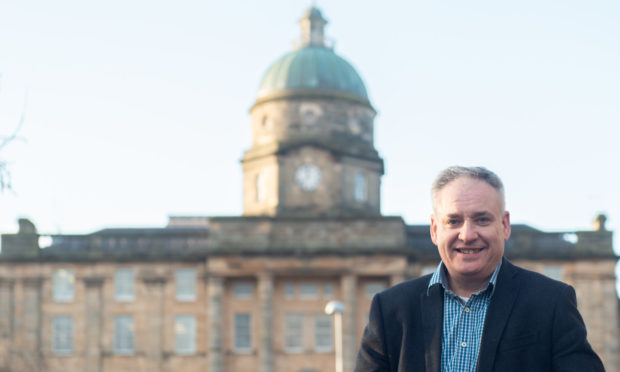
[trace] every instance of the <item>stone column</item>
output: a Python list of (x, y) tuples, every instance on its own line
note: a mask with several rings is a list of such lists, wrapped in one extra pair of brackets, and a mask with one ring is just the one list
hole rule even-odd
[(273, 331), (273, 276), (269, 273), (261, 273), (258, 277), (258, 296), (260, 308), (258, 330), (259, 341), (258, 350), (259, 365), (258, 372), (274, 372), (273, 353), (273, 339), (272, 335)]
[(85, 292), (85, 346), (85, 372), (102, 372), (102, 344), (103, 300), (102, 286), (104, 279), (101, 277), (84, 277)]
[(13, 336), (14, 328), (13, 324), (14, 318), (14, 280), (7, 278), (0, 278), (0, 370), (9, 370), (11, 363), (11, 353), (10, 351), (13, 346)]
[(41, 289), (43, 278), (23, 278), (23, 301), (21, 325), (20, 329), (22, 342), (17, 353), (21, 362), (18, 369), (36, 372), (46, 368), (42, 365), (41, 350)]
[(164, 286), (166, 282), (166, 277), (148, 275), (142, 278), (146, 287), (148, 299), (147, 322), (147, 342), (146, 346), (147, 366), (147, 370), (155, 372), (162, 370), (163, 366), (164, 340), (164, 332), (165, 328), (164, 319)]
[(342, 300), (345, 306), (345, 311), (343, 315), (343, 348), (344, 372), (352, 372), (354, 368), (357, 349), (357, 280), (357, 276), (352, 274), (342, 276), (341, 283)]
[(223, 296), (223, 278), (216, 276), (210, 276), (207, 279), (207, 337), (208, 344), (207, 357), (208, 362), (206, 371), (211, 372), (223, 372), (223, 349), (222, 340), (223, 318), (222, 306)]

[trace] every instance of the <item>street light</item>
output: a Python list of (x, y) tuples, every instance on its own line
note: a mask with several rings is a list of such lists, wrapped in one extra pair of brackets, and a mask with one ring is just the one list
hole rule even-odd
[(338, 301), (331, 301), (326, 304), (325, 309), (325, 314), (334, 316), (335, 344), (335, 372), (343, 372), (343, 349), (342, 340), (343, 336), (342, 325), (342, 315), (345, 310), (344, 304)]

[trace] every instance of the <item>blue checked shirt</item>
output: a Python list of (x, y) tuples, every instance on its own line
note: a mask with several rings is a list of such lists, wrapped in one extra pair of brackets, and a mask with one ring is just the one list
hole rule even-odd
[(492, 275), (489, 283), (485, 289), (475, 293), (465, 302), (449, 289), (444, 271), (444, 266), (441, 261), (433, 274), (429, 283), (429, 289), (434, 285), (441, 285), (444, 289), (444, 303), (443, 326), (441, 361), (441, 372), (475, 372), (477, 364), (478, 355), (486, 314), (495, 286), (496, 279), (501, 266), (501, 261)]

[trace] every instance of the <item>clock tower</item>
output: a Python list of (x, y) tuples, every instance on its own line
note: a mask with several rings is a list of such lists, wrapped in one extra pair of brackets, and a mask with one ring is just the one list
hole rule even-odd
[(374, 118), (376, 113), (369, 101), (364, 83), (354, 68), (325, 43), (324, 28), (327, 22), (317, 8), (311, 6), (301, 19), (301, 42), (298, 48), (282, 56), (269, 67), (261, 82), (256, 101), (250, 111), (253, 135), (252, 146), (245, 153), (242, 160), (244, 176), (244, 216), (313, 217), (380, 216), (380, 179), (383, 174), (383, 162), (374, 147)]

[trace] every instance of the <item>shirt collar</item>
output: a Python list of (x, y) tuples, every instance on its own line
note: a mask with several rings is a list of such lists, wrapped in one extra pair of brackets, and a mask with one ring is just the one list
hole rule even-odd
[[(445, 291), (450, 291), (444, 269), (445, 266), (441, 260), (437, 267), (433, 273), (429, 282), (427, 290), (427, 295), (430, 294), (430, 288), (436, 285), (441, 285)], [(487, 286), (482, 290), (477, 293), (479, 293), (484, 291), (490, 288), (492, 294), (494, 291), (497, 278), (500, 269), (502, 264), (503, 260), (500, 260), (491, 277)]]

